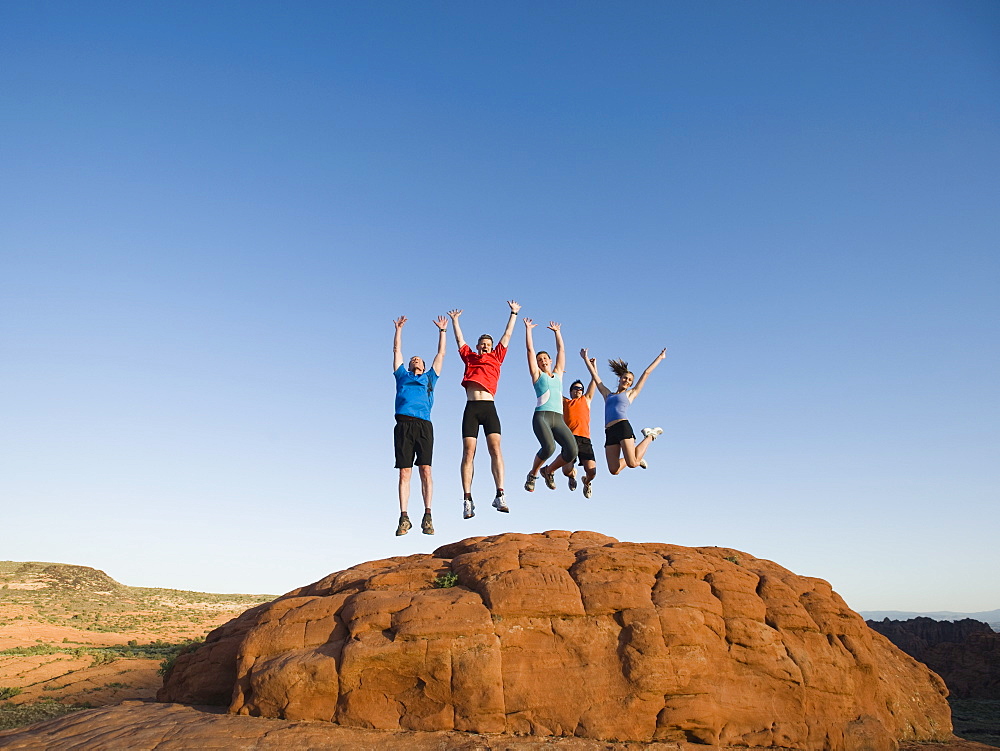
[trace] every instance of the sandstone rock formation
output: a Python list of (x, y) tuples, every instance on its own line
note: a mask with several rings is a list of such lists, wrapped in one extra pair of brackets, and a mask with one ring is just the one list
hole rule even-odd
[(886, 619), (882, 621), (868, 621), (869, 626), (890, 639), (895, 645), (939, 674), (945, 682), (951, 693), (960, 698), (1000, 699), (1000, 633), (996, 633), (987, 623), (971, 619), (955, 621), (938, 621), (924, 616), (902, 621)]
[[(622, 542), (593, 532), (554, 532), (471, 538), (425, 554), (370, 562), (336, 573), (249, 612), (211, 633), (203, 647), (178, 659), (158, 699), (195, 704), (228, 704), (231, 713), (291, 720), (323, 720), (349, 727), (576, 737), (617, 741), (653, 741), (854, 751), (895, 748), (897, 742), (951, 739), (950, 715), (941, 679), (872, 630), (823, 580), (798, 576), (772, 562), (730, 549)], [(446, 574), (457, 575), (457, 587), (434, 587)]]
[[(549, 751), (697, 751), (706, 747), (682, 742), (612, 742), (589, 739), (476, 734), (452, 731), (425, 732), (396, 730), (385, 731), (345, 727), (327, 722), (303, 722), (229, 715), (218, 709), (214, 712), (178, 704), (126, 702), (118, 706), (86, 710), (33, 726), (0, 733), (0, 750), (12, 751), (183, 751), (216, 749), (222, 751), (400, 751), (533, 751), (541, 747)], [(943, 743), (902, 742), (898, 751), (994, 751), (992, 746), (954, 739)], [(718, 751), (758, 751), (755, 747), (717, 747)]]

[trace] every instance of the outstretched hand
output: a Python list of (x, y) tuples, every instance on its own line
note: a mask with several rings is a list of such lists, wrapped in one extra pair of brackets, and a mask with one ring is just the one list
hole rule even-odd
[(560, 330), (561, 324), (556, 322), (550, 321), (547, 328), (554, 332), (558, 332)]
[(448, 319), (443, 315), (438, 317), (433, 321), (437, 327), (441, 332), (446, 332)]
[(588, 348), (582, 348), (580, 351), (580, 355), (586, 362), (588, 359)]
[(401, 329), (408, 319), (404, 316), (400, 316), (398, 319), (394, 319), (394, 322), (396, 329)]
[(458, 320), (456, 319), (463, 313), (463, 309), (455, 309), (447, 312), (450, 317), (454, 320)]
[(666, 357), (667, 348), (663, 348), (663, 349), (656, 358), (661, 361)]
[(526, 317), (522, 319), (525, 325), (527, 330), (531, 330), (537, 326), (537, 324), (534, 324), (531, 318)]
[(521, 309), (521, 305), (515, 301), (511, 300), (507, 302), (512, 312), (516, 314)]

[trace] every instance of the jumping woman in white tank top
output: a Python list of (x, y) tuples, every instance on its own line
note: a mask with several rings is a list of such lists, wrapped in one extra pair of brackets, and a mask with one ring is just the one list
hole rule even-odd
[(609, 360), (610, 367), (618, 378), (617, 390), (613, 392), (602, 383), (597, 371), (596, 358), (588, 357), (588, 351), (585, 347), (580, 353), (605, 401), (605, 427), (606, 435), (605, 450), (610, 474), (619, 474), (624, 468), (647, 467), (644, 456), (650, 443), (664, 431), (660, 427), (642, 429), (643, 439), (636, 445), (635, 435), (627, 418), (628, 408), (641, 391), (649, 375), (667, 355), (665, 347), (642, 374), (633, 387), (634, 374), (628, 370), (628, 363), (622, 360)]
[[(565, 370), (565, 352), (559, 323), (550, 322), (548, 328), (554, 332), (556, 344), (556, 358), (554, 364), (550, 355), (544, 351), (535, 353), (533, 344), (532, 329), (536, 326), (530, 318), (524, 318), (526, 341), (527, 360), (537, 400), (532, 422), (532, 428), (541, 446), (535, 456), (524, 486), (526, 491), (533, 492), (539, 471), (548, 489), (556, 490), (554, 473), (566, 465), (572, 465), (577, 457), (577, 441), (564, 421), (562, 401), (562, 376)], [(557, 442), (561, 449), (559, 456), (547, 467), (541, 465), (553, 454)]]

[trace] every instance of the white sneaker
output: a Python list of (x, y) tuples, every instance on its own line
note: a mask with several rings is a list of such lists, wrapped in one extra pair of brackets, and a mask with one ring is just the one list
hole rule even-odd
[(653, 440), (664, 432), (661, 427), (648, 427), (642, 429), (641, 432), (644, 437), (649, 437)]
[(469, 519), (475, 516), (475, 507), (473, 502), (470, 498), (463, 501), (463, 519)]
[(505, 499), (503, 493), (498, 493), (493, 502), (492, 505), (498, 512), (509, 513), (509, 509), (505, 502)]
[(583, 497), (589, 499), (592, 495), (592, 484), (585, 481), (583, 483)]
[(643, 469), (647, 469), (648, 467), (647, 462), (643, 459), (639, 461), (638, 466)]

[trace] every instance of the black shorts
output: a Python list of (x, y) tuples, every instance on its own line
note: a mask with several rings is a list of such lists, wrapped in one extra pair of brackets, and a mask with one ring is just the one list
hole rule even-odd
[(433, 445), (433, 427), (430, 421), (408, 416), (396, 415), (396, 424), (394, 430), (394, 443), (396, 462), (395, 467), (399, 469), (425, 465), (431, 465)]
[(485, 435), (501, 433), (500, 421), (496, 411), (495, 402), (487, 400), (480, 401), (468, 401), (463, 414), (462, 429), (463, 438), (478, 438), (480, 424)]
[(576, 440), (578, 449), (578, 460), (581, 462), (589, 460), (592, 461), (596, 461), (591, 438), (579, 436), (573, 436)]
[(606, 435), (605, 447), (614, 446), (618, 445), (624, 440), (630, 438), (634, 439), (635, 435), (631, 426), (628, 420), (620, 420), (605, 429)]

